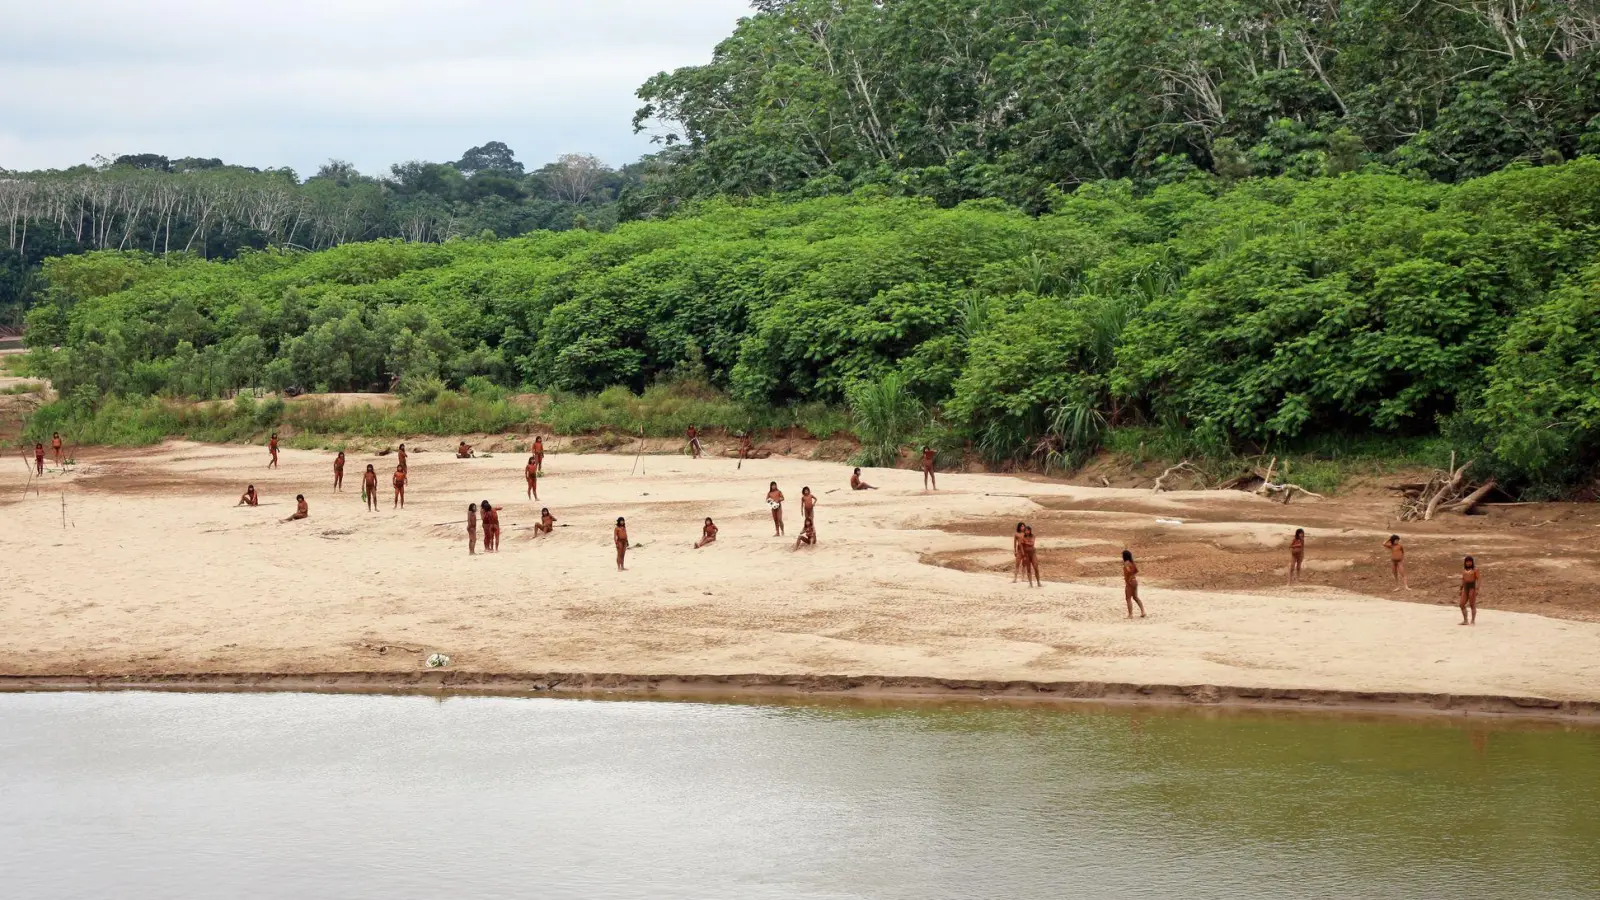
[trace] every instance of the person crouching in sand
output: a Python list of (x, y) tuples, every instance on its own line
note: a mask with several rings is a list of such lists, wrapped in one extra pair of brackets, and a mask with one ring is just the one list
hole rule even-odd
[(850, 488), (855, 491), (870, 490), (878, 489), (862, 480), (861, 475), (861, 470), (858, 466), (854, 470), (850, 480)]
[(1459, 605), (1463, 618), (1461, 625), (1475, 625), (1480, 573), (1472, 556), (1465, 556), (1464, 561), (1464, 568), (1460, 588)]
[(1296, 529), (1290, 545), (1291, 561), (1288, 577), (1288, 582), (1291, 586), (1300, 580), (1305, 546), (1305, 533), (1303, 529)]
[(534, 525), (534, 537), (536, 538), (553, 533), (553, 527), (557, 520), (550, 512), (548, 508), (542, 508), (540, 515), (540, 522)]
[(616, 559), (618, 572), (625, 571), (625, 555), (629, 546), (629, 540), (624, 517), (617, 517), (613, 538), (617, 555)]
[(478, 507), (476, 502), (468, 505), (467, 512), (466, 527), (469, 544), (469, 555), (476, 555), (476, 549), (478, 537)]
[(803, 525), (802, 531), (798, 537), (795, 545), (793, 549), (797, 552), (802, 546), (815, 547), (818, 541), (814, 523), (811, 519), (807, 519)]
[(244, 506), (255, 507), (259, 505), (259, 501), (256, 489), (253, 485), (248, 485), (236, 506)]
[(1138, 595), (1138, 577), (1139, 570), (1134, 561), (1132, 552), (1125, 549), (1122, 553), (1122, 571), (1125, 589), (1125, 603), (1127, 607), (1127, 618), (1133, 618), (1133, 606), (1137, 603), (1141, 619), (1146, 617), (1145, 610)]
[(475, 453), (471, 445), (463, 440), (458, 443), (457, 459), (466, 459), (475, 457)]
[(704, 521), (701, 538), (694, 545), (694, 549), (699, 549), (711, 543), (715, 542), (718, 532), (718, 528), (714, 523), (712, 517), (706, 517)]
[(296, 495), (297, 508), (295, 512), (285, 520), (286, 522), (307, 519), (309, 514), (307, 503), (303, 495)]
[(1401, 543), (1401, 538), (1397, 535), (1392, 535), (1382, 546), (1390, 551), (1392, 575), (1397, 584), (1396, 590), (1404, 589), (1410, 590), (1404, 562), (1405, 556), (1405, 550)]

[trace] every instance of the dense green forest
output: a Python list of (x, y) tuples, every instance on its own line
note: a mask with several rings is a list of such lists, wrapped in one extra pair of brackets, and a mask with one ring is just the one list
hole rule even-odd
[(281, 207), (236, 188), (225, 216), (188, 202), (169, 241), (159, 205), (116, 217), (99, 200), (81, 200), (43, 229), (84, 228), (31, 278), (28, 338), (36, 366), (80, 412), (114, 396), (220, 397), (237, 389), (390, 390), (431, 397), (448, 385), (581, 394), (670, 383), (708, 386), (748, 409), (875, 407), (946, 447), (969, 447), (991, 460), (1072, 466), (1120, 433), (1163, 433), (1182, 454), (1320, 446), (1374, 437), (1444, 441), (1528, 496), (1553, 495), (1593, 479), (1600, 464), (1600, 162), (1600, 61), (1600, 3), (1506, 0), (760, 0), (706, 65), (661, 74), (642, 87), (638, 125), (662, 138), (661, 152), (621, 172), (591, 171), (584, 191), (564, 188), (573, 159), (525, 175), (503, 145), (484, 145), (451, 164), (407, 164), (376, 180), (330, 165), (303, 184), (282, 173), (240, 173), (169, 161), (8, 182), (237, 179), (299, 198)]

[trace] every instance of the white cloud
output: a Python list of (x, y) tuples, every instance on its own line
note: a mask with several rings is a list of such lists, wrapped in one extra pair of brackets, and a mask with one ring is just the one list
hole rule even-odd
[(748, 9), (746, 0), (387, 0), (289, 0), (260, 4), (214, 0), (150, 0), (144, 3), (79, 0), (0, 0), (6, 47), (0, 58), (0, 82), (14, 87), (0, 94), (0, 169), (56, 168), (86, 162), (95, 154), (153, 152), (173, 156), (211, 156), (258, 167), (290, 165), (305, 175), (329, 157), (347, 158), (369, 173), (406, 159), (448, 160), (487, 140), (505, 140), (531, 168), (568, 151), (592, 152), (616, 164), (650, 150), (646, 137), (631, 134), (636, 87), (657, 71), (702, 63)]

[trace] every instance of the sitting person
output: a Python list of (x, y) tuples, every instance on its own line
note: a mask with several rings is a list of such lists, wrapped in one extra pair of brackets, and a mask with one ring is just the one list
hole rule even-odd
[(550, 512), (547, 508), (542, 508), (540, 515), (540, 522), (534, 525), (534, 535), (536, 538), (544, 535), (550, 535), (553, 531), (553, 527), (557, 520)]
[(472, 447), (463, 440), (459, 443), (457, 453), (457, 458), (463, 459), (470, 458), (474, 458), (475, 454)]
[(873, 490), (878, 489), (863, 481), (861, 477), (861, 468), (855, 468), (850, 480), (850, 486), (852, 490), (860, 491), (861, 490)]
[(817, 537), (813, 520), (808, 518), (806, 519), (802, 530), (793, 549), (797, 551), (803, 546), (809, 546), (814, 547), (817, 543)]
[(718, 532), (718, 528), (714, 523), (712, 517), (705, 517), (701, 538), (693, 545), (695, 549), (699, 549), (711, 543), (715, 542)]
[(259, 505), (258, 495), (256, 489), (253, 485), (249, 485), (241, 497), (236, 506), (244, 506), (255, 507)]
[(293, 521), (306, 519), (308, 516), (308, 506), (303, 494), (296, 496), (297, 505), (296, 512), (284, 521)]

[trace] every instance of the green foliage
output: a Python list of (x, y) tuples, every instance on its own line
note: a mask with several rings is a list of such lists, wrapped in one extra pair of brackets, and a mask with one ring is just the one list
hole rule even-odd
[(891, 466), (897, 461), (900, 448), (917, 434), (927, 421), (927, 411), (908, 390), (904, 377), (898, 373), (889, 372), (872, 381), (858, 381), (848, 388), (848, 399), (855, 431), (863, 446), (861, 457), (862, 465)]

